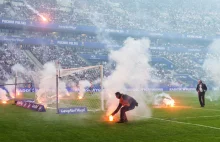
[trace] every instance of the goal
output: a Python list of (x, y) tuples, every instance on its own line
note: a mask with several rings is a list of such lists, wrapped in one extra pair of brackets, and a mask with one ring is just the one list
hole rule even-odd
[[(103, 67), (102, 65), (99, 65), (95, 66), (90, 66), (77, 68), (61, 69), (57, 68), (56, 77), (56, 107), (57, 113), (59, 113), (61, 109), (75, 108), (84, 107), (89, 111), (97, 111), (104, 110), (104, 100), (102, 91), (103, 89)], [(65, 96), (60, 95), (60, 94), (62, 87), (66, 87), (68, 91), (69, 94)]]
[[(32, 82), (27, 82), (21, 81), (21, 79), (18, 80), (18, 77), (16, 72), (16, 76), (13, 78), (7, 80), (4, 84), (0, 84), (0, 101), (1, 101), (5, 103), (10, 100), (14, 100), (15, 103), (18, 100), (26, 100), (28, 99), (34, 101), (34, 100), (31, 95), (22, 94), (26, 92), (20, 92), (19, 89), (22, 88), (27, 88), (24, 90), (30, 90), (31, 93), (32, 91)], [(28, 88), (30, 89), (27, 89)]]

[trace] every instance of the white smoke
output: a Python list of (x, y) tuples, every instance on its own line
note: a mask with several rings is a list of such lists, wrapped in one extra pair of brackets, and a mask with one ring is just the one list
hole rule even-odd
[[(36, 93), (37, 101), (40, 103), (46, 106), (51, 105), (49, 104), (54, 104), (56, 101), (56, 68), (55, 63), (51, 62), (47, 62), (49, 63), (44, 64), (43, 69), (40, 73), (39, 80), (40, 78), (39, 91), (38, 89)], [(59, 93), (59, 98), (66, 95), (69, 96), (69, 94), (67, 90), (66, 89), (66, 83), (60, 80), (59, 81), (59, 90), (58, 95)]]
[[(32, 77), (34, 79), (35, 87), (38, 86), (39, 88), (40, 89), (36, 91), (36, 98), (38, 103), (42, 103), (43, 105), (47, 106), (56, 102), (56, 70), (55, 63), (51, 62), (49, 62), (44, 65), (43, 70), (39, 71), (33, 71), (25, 69), (22, 65), (18, 64), (17, 64), (13, 66), (12, 67), (13, 72), (15, 72), (17, 76), (17, 83), (24, 83), (24, 81), (21, 75), (28, 77)], [(59, 93), (59, 98), (66, 95), (69, 96), (69, 94), (67, 90), (66, 89), (66, 83), (63, 81), (59, 80), (59, 90), (58, 95)], [(5, 87), (8, 91), (11, 98), (14, 98), (15, 96), (14, 92), (15, 90), (15, 85), (5, 85)], [(15, 84), (15, 77), (13, 76), (4, 83), (6, 84)]]
[[(216, 40), (209, 46), (209, 48), (206, 57), (204, 61), (203, 67), (204, 71), (205, 69), (206, 75), (214, 84), (213, 88), (214, 87), (215, 87), (219, 88), (220, 84), (220, 65), (219, 67), (220, 59), (220, 39)], [(210, 101), (218, 100), (219, 96), (218, 93), (214, 92), (211, 92), (209, 93), (210, 95), (206, 97), (211, 100)]]
[(171, 81), (170, 85), (173, 86), (180, 87), (182, 85), (180, 83), (173, 81)]
[[(151, 116), (151, 112), (149, 108), (147, 107), (146, 102), (147, 101), (146, 94), (142, 91), (140, 90), (143, 89), (151, 78), (150, 72), (153, 70), (149, 64), (150, 56), (149, 49), (150, 45), (150, 41), (147, 39), (136, 40), (132, 38), (128, 38), (124, 43), (124, 46), (120, 49), (116, 51), (112, 51), (109, 56), (110, 60), (112, 60), (116, 62), (116, 68), (111, 75), (107, 77), (104, 81), (104, 85), (105, 91), (104, 89), (105, 98), (107, 101), (107, 115), (111, 114), (115, 109), (117, 107), (118, 101), (115, 96), (115, 92), (118, 92), (125, 93), (126, 86), (130, 86), (141, 91), (134, 92), (127, 94), (129, 95), (136, 99), (139, 105), (139, 106), (135, 108), (135, 109), (128, 113), (130, 116), (135, 115), (149, 117)], [(135, 117), (138, 118), (140, 117)]]
[[(17, 83), (24, 83), (24, 80), (21, 75), (28, 76), (29, 76), (29, 71), (26, 69), (20, 64), (16, 64), (14, 65), (13, 65), (11, 69), (12, 69), (12, 70), (15, 74), (15, 75), (10, 77), (5, 83), (6, 84), (5, 87), (8, 91), (11, 98), (15, 98), (15, 77), (17, 77)], [(6, 85), (9, 84), (11, 85)]]
[(0, 89), (0, 100), (3, 101), (8, 101), (9, 100), (7, 96), (7, 92), (1, 88)]
[[(15, 91), (15, 85), (5, 85), (4, 87), (7, 89), (11, 98), (15, 98), (14, 89)], [(10, 79), (6, 81), (5, 84), (15, 84), (15, 80), (14, 79)]]
[(78, 93), (79, 96), (77, 97), (83, 98), (86, 91), (86, 88), (91, 86), (91, 83), (87, 80), (83, 80), (79, 81), (79, 95)]
[(171, 106), (172, 104), (173, 102), (174, 104), (174, 101), (170, 95), (166, 93), (163, 92), (163, 93), (158, 94), (154, 96), (153, 103), (153, 105), (158, 106)]
[(20, 64), (16, 64), (12, 66), (12, 70), (15, 74), (17, 78), (17, 83), (26, 83), (25, 80), (26, 79), (22, 77), (30, 77), (30, 73), (29, 70), (24, 67)]
[(26, 69), (20, 64), (16, 64), (12, 66), (12, 70), (15, 72), (25, 73), (26, 71)]
[(212, 91), (208, 93), (208, 96), (206, 93), (206, 99), (207, 99), (212, 102), (212, 101), (216, 101), (219, 100), (220, 96), (219, 97), (219, 92), (217, 91)]

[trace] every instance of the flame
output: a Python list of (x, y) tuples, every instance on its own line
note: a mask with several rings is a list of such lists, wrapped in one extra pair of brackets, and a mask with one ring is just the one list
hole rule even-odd
[(82, 96), (78, 96), (78, 99), (82, 99)]
[(2, 101), (3, 104), (6, 104), (8, 102), (6, 101)]
[(109, 117), (109, 121), (113, 121), (114, 119), (114, 118), (111, 114)]
[(176, 102), (172, 99), (167, 99), (166, 97), (163, 101), (166, 106), (174, 107), (175, 103)]
[(15, 93), (11, 93), (10, 95), (12, 99), (13, 98), (14, 100), (15, 96)]
[(48, 20), (43, 16), (42, 15), (42, 20), (46, 22)]
[(174, 107), (175, 101), (173, 100), (170, 101), (170, 106), (173, 107)]
[(20, 92), (17, 92), (18, 97), (20, 94)]

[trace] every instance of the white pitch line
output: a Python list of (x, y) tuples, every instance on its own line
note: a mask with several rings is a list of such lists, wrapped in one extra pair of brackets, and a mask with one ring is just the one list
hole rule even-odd
[(174, 118), (177, 119), (185, 119), (198, 118), (207, 118), (216, 117), (220, 117), (220, 115), (213, 115), (211, 116), (202, 116), (192, 117), (188, 117), (180, 118), (182, 117), (178, 118)]
[(52, 109), (57, 109), (52, 107), (47, 107), (45, 108)]
[[(156, 119), (157, 120), (170, 122), (182, 124), (188, 125), (201, 127), (213, 129), (218, 130), (220, 130), (220, 128), (219, 127), (205, 126), (207, 125), (196, 124), (185, 122), (176, 121), (164, 119), (152, 117), (149, 118), (154, 119)], [(142, 116), (141, 116), (135, 115), (139, 117), (143, 117), (147, 118), (148, 117)]]
[[(216, 109), (210, 109), (202, 108), (190, 107), (187, 108), (187, 107), (181, 109), (197, 109), (201, 110), (214, 111), (220, 111), (220, 110)], [(169, 108), (168, 106), (167, 108)], [(162, 107), (161, 106), (161, 108), (162, 108)], [(174, 106), (174, 108), (175, 108), (175, 107)]]
[(198, 109), (211, 111), (220, 111), (220, 110), (216, 109), (211, 109), (199, 108), (193, 108), (193, 107), (190, 109)]

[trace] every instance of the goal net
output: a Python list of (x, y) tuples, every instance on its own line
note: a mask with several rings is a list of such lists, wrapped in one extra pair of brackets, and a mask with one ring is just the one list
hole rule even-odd
[(8, 79), (7, 81), (2, 84), (0, 84), (0, 101), (3, 103), (7, 103), (7, 101), (14, 100), (14, 101), (19, 100), (30, 100), (34, 101), (33, 95), (30, 95), (30, 93), (29, 94), (22, 91), (20, 91), (20, 89), (25, 90), (32, 90), (30, 91), (29, 92), (31, 92), (33, 90), (31, 88), (32, 84), (31, 82), (27, 82), (23, 80), (17, 78), (17, 76), (14, 78)]
[[(57, 93), (56, 97), (56, 104), (57, 112), (59, 112), (59, 109), (62, 108), (83, 107), (86, 107), (88, 111), (95, 111), (104, 110), (104, 102), (102, 94), (102, 89), (103, 71), (103, 67), (102, 65), (98, 65), (96, 66), (92, 66), (76, 68), (65, 69), (61, 69), (57, 71), (56, 92)], [(68, 91), (68, 95), (64, 96), (63, 96), (59, 94), (60, 91), (65, 85)]]
[(103, 67), (102, 65), (94, 66), (82, 67), (78, 68), (60, 69), (51, 64), (49, 64), (42, 72), (41, 78), (40, 80), (39, 89), (36, 93), (36, 98), (37, 102), (43, 105), (47, 108), (52, 109), (56, 109), (58, 114), (62, 109), (68, 109), (86, 108), (87, 111), (95, 111), (104, 110), (104, 103), (102, 93)]

